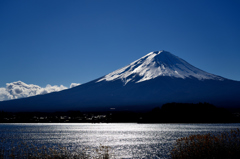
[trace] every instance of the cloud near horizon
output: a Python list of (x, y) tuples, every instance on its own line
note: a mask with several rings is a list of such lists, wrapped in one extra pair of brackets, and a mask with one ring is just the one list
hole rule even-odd
[[(66, 89), (68, 89), (69, 88), (62, 85), (58, 86), (56, 85), (52, 86), (48, 84), (46, 87), (41, 87), (37, 85), (31, 84), (27, 84), (21, 81), (16, 81), (18, 82), (6, 83), (6, 87), (0, 87), (0, 101), (15, 99), (28, 97), (37, 95), (60, 91)], [(80, 83), (71, 83), (70, 88), (80, 85)]]
[(79, 83), (71, 83), (70, 88), (76, 87), (77, 86), (82, 84)]

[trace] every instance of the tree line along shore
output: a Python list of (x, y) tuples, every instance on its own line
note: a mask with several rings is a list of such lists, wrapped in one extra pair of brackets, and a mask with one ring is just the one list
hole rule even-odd
[(211, 104), (207, 103), (199, 103), (195, 104), (191, 103), (167, 103), (160, 107), (156, 107), (150, 111), (145, 112), (129, 111), (119, 111), (97, 112), (85, 112), (77, 111), (55, 112), (8, 112), (0, 111), (0, 123), (121, 123), (126, 123), (130, 122), (135, 123), (240, 123), (240, 114), (237, 110), (232, 112), (224, 108), (219, 108)]

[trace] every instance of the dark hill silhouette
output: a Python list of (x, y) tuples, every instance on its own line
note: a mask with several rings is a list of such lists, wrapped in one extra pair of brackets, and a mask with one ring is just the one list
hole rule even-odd
[(227, 110), (223, 108), (218, 108), (211, 104), (207, 103), (200, 103), (196, 104), (190, 103), (166, 103), (168, 104), (164, 104), (161, 108), (157, 107), (143, 117), (142, 122), (149, 123), (222, 123), (235, 122), (239, 122), (239, 120), (233, 116), (234, 115)]

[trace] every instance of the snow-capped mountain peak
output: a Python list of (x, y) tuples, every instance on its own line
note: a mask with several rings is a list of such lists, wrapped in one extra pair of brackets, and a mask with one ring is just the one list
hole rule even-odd
[(208, 73), (197, 68), (180, 58), (174, 55), (169, 52), (163, 50), (161, 51), (157, 51), (151, 52), (139, 59), (124, 67), (113, 72), (108, 74), (102, 78), (97, 81), (97, 82), (104, 81), (111, 81), (120, 79), (126, 85), (129, 81), (137, 83), (156, 78), (157, 77), (162, 76), (166, 76), (185, 79), (186, 78), (196, 78), (200, 80), (210, 79), (215, 80), (224, 80), (224, 78)]

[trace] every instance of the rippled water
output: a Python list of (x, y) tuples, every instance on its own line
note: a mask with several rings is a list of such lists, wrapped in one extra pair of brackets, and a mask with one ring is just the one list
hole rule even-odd
[(219, 133), (223, 131), (229, 131), (232, 129), (240, 128), (240, 124), (68, 124), (60, 124), (0, 124), (0, 139), (4, 139), (6, 142), (5, 146), (12, 147), (10, 143), (15, 142), (23, 141), (27, 143), (50, 146), (59, 145), (64, 146), (72, 150), (76, 149), (78, 147), (87, 147), (96, 148), (100, 145), (111, 146), (111, 152), (118, 158), (169, 158), (169, 151), (177, 138), (188, 136), (192, 134)]

